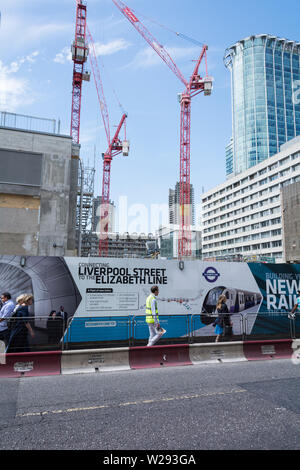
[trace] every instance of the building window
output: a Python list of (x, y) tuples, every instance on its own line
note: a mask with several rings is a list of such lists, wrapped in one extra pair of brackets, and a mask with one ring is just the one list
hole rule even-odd
[(261, 247), (262, 245), (262, 249), (269, 248), (270, 248), (270, 242), (265, 242), (267, 243), (262, 243)]
[(281, 166), (289, 162), (290, 158), (291, 157), (287, 157), (279, 161), (279, 165)]
[(256, 244), (252, 245), (252, 250), (259, 250), (260, 248), (260, 244)]
[(281, 222), (281, 218), (279, 217), (277, 218), (275, 218), (271, 220), (271, 224), (273, 225), (282, 223)]

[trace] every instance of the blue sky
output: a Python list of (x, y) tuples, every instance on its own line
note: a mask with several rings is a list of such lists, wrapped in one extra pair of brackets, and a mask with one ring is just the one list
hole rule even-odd
[[(129, 157), (117, 156), (112, 164), (111, 183), (111, 199), (118, 203), (120, 197), (127, 197), (127, 206), (131, 208), (131, 217), (142, 205), (150, 211), (153, 204), (168, 204), (168, 190), (179, 178), (179, 129), (180, 107), (176, 95), (184, 90), (183, 85), (119, 11), (111, 0), (87, 0), (87, 21), (99, 54), (99, 62), (110, 118), (111, 134), (121, 118), (122, 112), (115, 97), (115, 92), (127, 113), (127, 137), (131, 144)], [(194, 185), (196, 202), (200, 203), (201, 193), (225, 181), (225, 147), (231, 136), (231, 104), (230, 75), (223, 63), (224, 49), (238, 40), (253, 34), (267, 33), (299, 41), (299, 20), (300, 6), (298, 0), (253, 0), (247, 3), (236, 0), (206, 2), (198, 0), (127, 0), (127, 4), (170, 54), (185, 77), (189, 79), (194, 67), (194, 60), (198, 58), (201, 48), (176, 36), (169, 29), (179, 32), (208, 45), (208, 71), (214, 78), (214, 92), (209, 98), (200, 93), (192, 102), (191, 135), (191, 181)], [(74, 38), (75, 18), (75, 0), (1, 0), (0, 106), (1, 110), (61, 120), (61, 132), (70, 133), (72, 66), (69, 55), (70, 46)], [(91, 77), (91, 83), (83, 82), (81, 125), (81, 154), (86, 165), (92, 166), (96, 147), (96, 169), (95, 194), (101, 194), (102, 174), (101, 153), (106, 150), (107, 144), (94, 83)], [(92, 70), (88, 61), (87, 69)]]

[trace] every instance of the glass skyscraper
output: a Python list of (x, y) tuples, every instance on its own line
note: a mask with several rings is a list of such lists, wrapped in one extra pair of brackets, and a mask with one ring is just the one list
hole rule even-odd
[(282, 144), (300, 134), (300, 99), (295, 99), (300, 83), (300, 43), (273, 36), (263, 34), (250, 37), (240, 41), (228, 48), (225, 53), (224, 60), (225, 65), (231, 72), (232, 106), (232, 166), (227, 156), (226, 175), (237, 174), (279, 152)]

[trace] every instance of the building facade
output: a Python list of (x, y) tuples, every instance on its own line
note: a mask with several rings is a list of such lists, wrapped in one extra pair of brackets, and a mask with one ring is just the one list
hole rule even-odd
[[(169, 224), (180, 224), (180, 182), (176, 182), (175, 189), (169, 189)], [(190, 184), (190, 221), (191, 225), (195, 225), (195, 212), (194, 193), (194, 189), (192, 184)]]
[(238, 258), (251, 261), (265, 256), (269, 261), (284, 262), (282, 208), (282, 193), (289, 185), (300, 181), (300, 136), (281, 146), (280, 152), (257, 165), (229, 179), (224, 183), (202, 195), (202, 218), (203, 222), (202, 245), (203, 259), (233, 259)]
[[(102, 196), (97, 196), (99, 197), (93, 198), (92, 205), (92, 221), (91, 228), (93, 232), (101, 231), (100, 230), (100, 216), (102, 200)], [(109, 201), (108, 208), (109, 215), (108, 216), (109, 221), (108, 226), (108, 232), (110, 233), (114, 233), (115, 231), (115, 217), (116, 207), (113, 201)]]
[[(135, 233), (131, 234), (127, 233), (122, 234), (114, 233), (108, 233), (108, 258), (145, 258), (149, 256), (149, 250), (148, 246), (149, 242), (153, 243), (157, 239), (151, 234), (139, 234)], [(99, 256), (99, 238), (96, 232), (87, 232), (82, 234), (82, 249), (81, 256), (86, 257), (95, 257)]]
[[(157, 235), (160, 257), (170, 259), (178, 259), (178, 241), (180, 230), (179, 225), (174, 224), (170, 224), (161, 228), (157, 231)], [(191, 259), (201, 259), (202, 253), (202, 247), (201, 228), (197, 226), (191, 226)]]
[(231, 138), (229, 143), (226, 147), (225, 150), (226, 168), (226, 176), (232, 175), (233, 173), (233, 138)]
[(76, 255), (76, 210), (78, 186), (78, 159), (72, 157), (72, 141), (71, 137), (53, 133), (17, 129), (1, 126), (0, 132), (0, 254), (32, 255), (51, 256)]
[(285, 257), (285, 261), (289, 263), (294, 263), (295, 262), (300, 263), (300, 182), (296, 182), (286, 186), (282, 190), (282, 204), (283, 242)]
[(237, 42), (226, 50), (224, 58), (224, 63), (231, 73), (232, 106), (233, 158), (233, 166), (227, 165), (227, 176), (241, 173), (279, 152), (281, 145), (300, 134), (300, 101), (298, 91), (300, 87), (300, 43), (266, 34), (249, 37)]

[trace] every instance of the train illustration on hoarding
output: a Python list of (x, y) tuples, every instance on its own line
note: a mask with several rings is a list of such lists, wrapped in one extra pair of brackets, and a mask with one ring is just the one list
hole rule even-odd
[(225, 295), (227, 300), (226, 299), (226, 304), (228, 308), (229, 313), (239, 313), (260, 304), (262, 300), (262, 296), (260, 293), (256, 292), (247, 291), (242, 289), (230, 288), (223, 286), (217, 286), (208, 291), (205, 297), (202, 308), (202, 319), (203, 323), (210, 323), (215, 316), (216, 305), (220, 295)]

